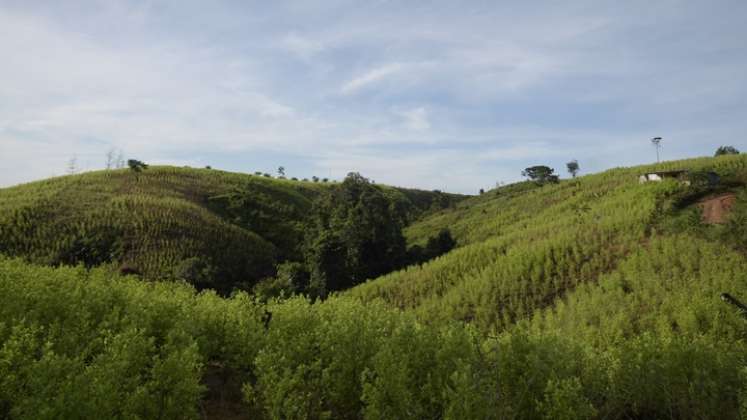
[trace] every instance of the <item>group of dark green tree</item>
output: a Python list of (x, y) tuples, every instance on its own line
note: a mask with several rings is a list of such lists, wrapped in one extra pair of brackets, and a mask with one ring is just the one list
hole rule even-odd
[(407, 214), (385, 195), (383, 190), (358, 173), (352, 172), (342, 182), (333, 186), (316, 199), (306, 223), (301, 246), (301, 258), (291, 258), (277, 266), (277, 274), (264, 280), (254, 287), (255, 293), (266, 298), (281, 295), (306, 294), (312, 297), (324, 298), (331, 292), (347, 289), (365, 281), (396, 270), (432, 259), (451, 250), (456, 244), (449, 231), (445, 229), (429, 239), (424, 247), (415, 245), (408, 249), (402, 231), (407, 222)]

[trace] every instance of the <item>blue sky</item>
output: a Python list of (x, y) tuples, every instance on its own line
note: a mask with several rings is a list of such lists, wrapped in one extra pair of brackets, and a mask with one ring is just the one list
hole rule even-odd
[(549, 1), (545, 2), (451, 1), (226, 1), (0, 1), (0, 187), (65, 173), (69, 159), (76, 155), (80, 171), (103, 168), (107, 149), (118, 148), (128, 157), (154, 163), (211, 167), (241, 172), (274, 172), (282, 164), (289, 176), (342, 178), (348, 171), (358, 171), (380, 183), (468, 193), (520, 179), (521, 168), (546, 163), (565, 175), (565, 162), (577, 158), (583, 173), (650, 162), (656, 158), (649, 139), (661, 135), (664, 160), (711, 154), (719, 145), (729, 144), (747, 152), (747, 1)]

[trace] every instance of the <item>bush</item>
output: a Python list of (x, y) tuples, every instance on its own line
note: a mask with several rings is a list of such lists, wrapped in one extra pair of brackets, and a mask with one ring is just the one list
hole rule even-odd
[(184, 259), (184, 260), (174, 268), (174, 275), (177, 279), (181, 279), (200, 288), (210, 287), (216, 274), (216, 270), (203, 258), (195, 257)]
[(148, 165), (141, 161), (133, 159), (129, 159), (127, 162), (129, 168), (134, 172), (140, 172), (143, 170), (148, 169)]

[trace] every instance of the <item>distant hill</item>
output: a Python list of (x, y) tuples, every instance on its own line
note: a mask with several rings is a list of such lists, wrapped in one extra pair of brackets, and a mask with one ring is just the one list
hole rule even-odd
[[(128, 273), (137, 273), (150, 279), (193, 277), (199, 280), (198, 286), (227, 289), (241, 282), (250, 284), (273, 273), (276, 262), (301, 259), (299, 247), (303, 238), (303, 224), (314, 199), (333, 183), (298, 181), (214, 170), (160, 166), (136, 173), (127, 169), (102, 171), (59, 177), (0, 190), (0, 253), (12, 256), (21, 256), (34, 263), (49, 265), (73, 265), (82, 263), (89, 267), (103, 265)], [(401, 207), (408, 223), (426, 212), (438, 210), (460, 200), (462, 196), (433, 192), (379, 186), (393, 204)]]

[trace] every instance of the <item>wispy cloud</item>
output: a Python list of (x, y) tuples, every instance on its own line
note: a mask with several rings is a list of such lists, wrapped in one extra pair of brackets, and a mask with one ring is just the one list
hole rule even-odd
[(367, 86), (374, 84), (391, 76), (403, 70), (403, 64), (399, 63), (392, 63), (374, 68), (350, 80), (342, 85), (341, 92), (346, 95), (354, 93), (362, 89)]
[(308, 59), (321, 52), (324, 50), (324, 45), (320, 42), (312, 39), (308, 37), (304, 37), (294, 32), (291, 32), (284, 36), (281, 41), (282, 47), (301, 58)]
[(423, 107), (419, 107), (404, 111), (400, 113), (404, 119), (406, 127), (412, 130), (419, 131), (428, 130), (431, 126), (429, 119), (427, 110)]
[(59, 2), (2, 2), (0, 13), (0, 187), (65, 172), (66, 162), (76, 153), (83, 168), (101, 168), (107, 148), (116, 147), (143, 161), (207, 165), (233, 170), (270, 171), (281, 164), (297, 175), (341, 176), (353, 169), (384, 183), (469, 192), (520, 177), (521, 168), (541, 162), (561, 169), (567, 160), (578, 159), (584, 172), (644, 162), (654, 158), (647, 139), (663, 136), (666, 159), (711, 153), (722, 143), (746, 150), (747, 110), (747, 55), (746, 2), (727, 1), (710, 4), (694, 2), (594, 2), (571, 1), (534, 4), (372, 2), (357, 4), (328, 0), (290, 3), (274, 2), (249, 7), (233, 2), (181, 2), (179, 9), (126, 0)]

